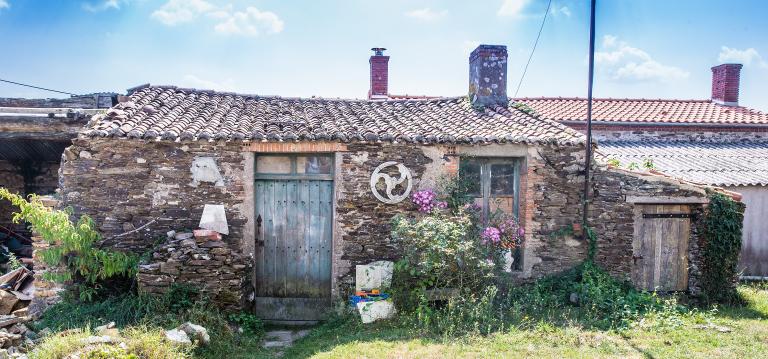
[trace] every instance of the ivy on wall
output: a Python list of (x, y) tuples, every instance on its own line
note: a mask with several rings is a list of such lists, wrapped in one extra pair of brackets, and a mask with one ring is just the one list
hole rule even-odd
[(745, 205), (724, 194), (712, 191), (709, 195), (709, 204), (706, 209), (702, 223), (703, 234), (702, 257), (703, 261), (702, 276), (702, 288), (705, 300), (711, 302), (733, 302), (737, 297), (734, 284), (737, 274), (737, 266), (742, 244), (742, 231)]

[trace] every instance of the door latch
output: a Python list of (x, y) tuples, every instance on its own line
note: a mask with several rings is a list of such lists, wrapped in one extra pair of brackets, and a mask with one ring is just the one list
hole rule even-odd
[(264, 241), (262, 237), (261, 239), (262, 233), (262, 219), (261, 215), (258, 215), (256, 219), (256, 233), (255, 237), (256, 245), (260, 247), (264, 247)]

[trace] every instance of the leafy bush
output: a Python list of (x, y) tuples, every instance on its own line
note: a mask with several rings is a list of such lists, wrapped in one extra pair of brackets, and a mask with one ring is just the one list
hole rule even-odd
[(260, 336), (264, 334), (264, 323), (257, 317), (255, 315), (250, 313), (241, 312), (237, 313), (230, 314), (229, 319), (231, 321), (238, 325), (242, 330), (244, 334), (252, 336)]
[(703, 234), (704, 239), (702, 249), (703, 264), (702, 273), (704, 299), (711, 302), (732, 302), (738, 298), (735, 288), (738, 260), (741, 249), (744, 212), (744, 204), (735, 201), (725, 194), (714, 192), (709, 194), (709, 204), (706, 210), (703, 222)]
[[(115, 277), (127, 277), (132, 278), (136, 274), (137, 257), (131, 254), (100, 249), (96, 244), (101, 238), (95, 227), (94, 222), (87, 216), (81, 216), (77, 223), (70, 222), (71, 211), (52, 210), (43, 205), (39, 197), (31, 194), (29, 201), (16, 194), (12, 194), (6, 188), (0, 188), (0, 199), (7, 199), (15, 206), (19, 208), (19, 212), (14, 214), (14, 222), (26, 221), (30, 223), (33, 230), (52, 246), (40, 252), (41, 259), (48, 265), (63, 267), (66, 271), (59, 273), (50, 273), (46, 279), (61, 281), (77, 279), (94, 286), (99, 282)], [(82, 299), (87, 300), (91, 299), (94, 290), (85, 290)]]

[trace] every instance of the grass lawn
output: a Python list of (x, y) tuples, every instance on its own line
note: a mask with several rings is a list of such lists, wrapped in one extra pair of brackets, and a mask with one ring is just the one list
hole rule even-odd
[[(640, 323), (634, 328), (620, 331), (604, 331), (582, 328), (576, 323), (558, 326), (543, 322), (519, 321), (512, 329), (486, 336), (437, 338), (424, 336), (385, 322), (368, 325), (363, 325), (353, 321), (345, 321), (323, 324), (283, 353), (283, 358), (429, 358), (462, 357), (470, 358), (511, 357), (559, 358), (564, 357), (647, 358), (755, 358), (768, 357), (768, 286), (756, 287), (743, 285), (738, 290), (748, 304), (740, 307), (722, 307), (707, 316), (707, 320), (684, 319), (675, 325), (653, 326)], [(274, 353), (260, 352), (251, 355), (262, 357), (267, 357)]]

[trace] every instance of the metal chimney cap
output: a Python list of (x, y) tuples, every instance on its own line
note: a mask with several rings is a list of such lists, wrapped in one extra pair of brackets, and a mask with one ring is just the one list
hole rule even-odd
[(383, 51), (387, 50), (385, 49), (387, 48), (381, 48), (375, 47), (370, 49), (375, 52), (375, 56), (383, 56)]

